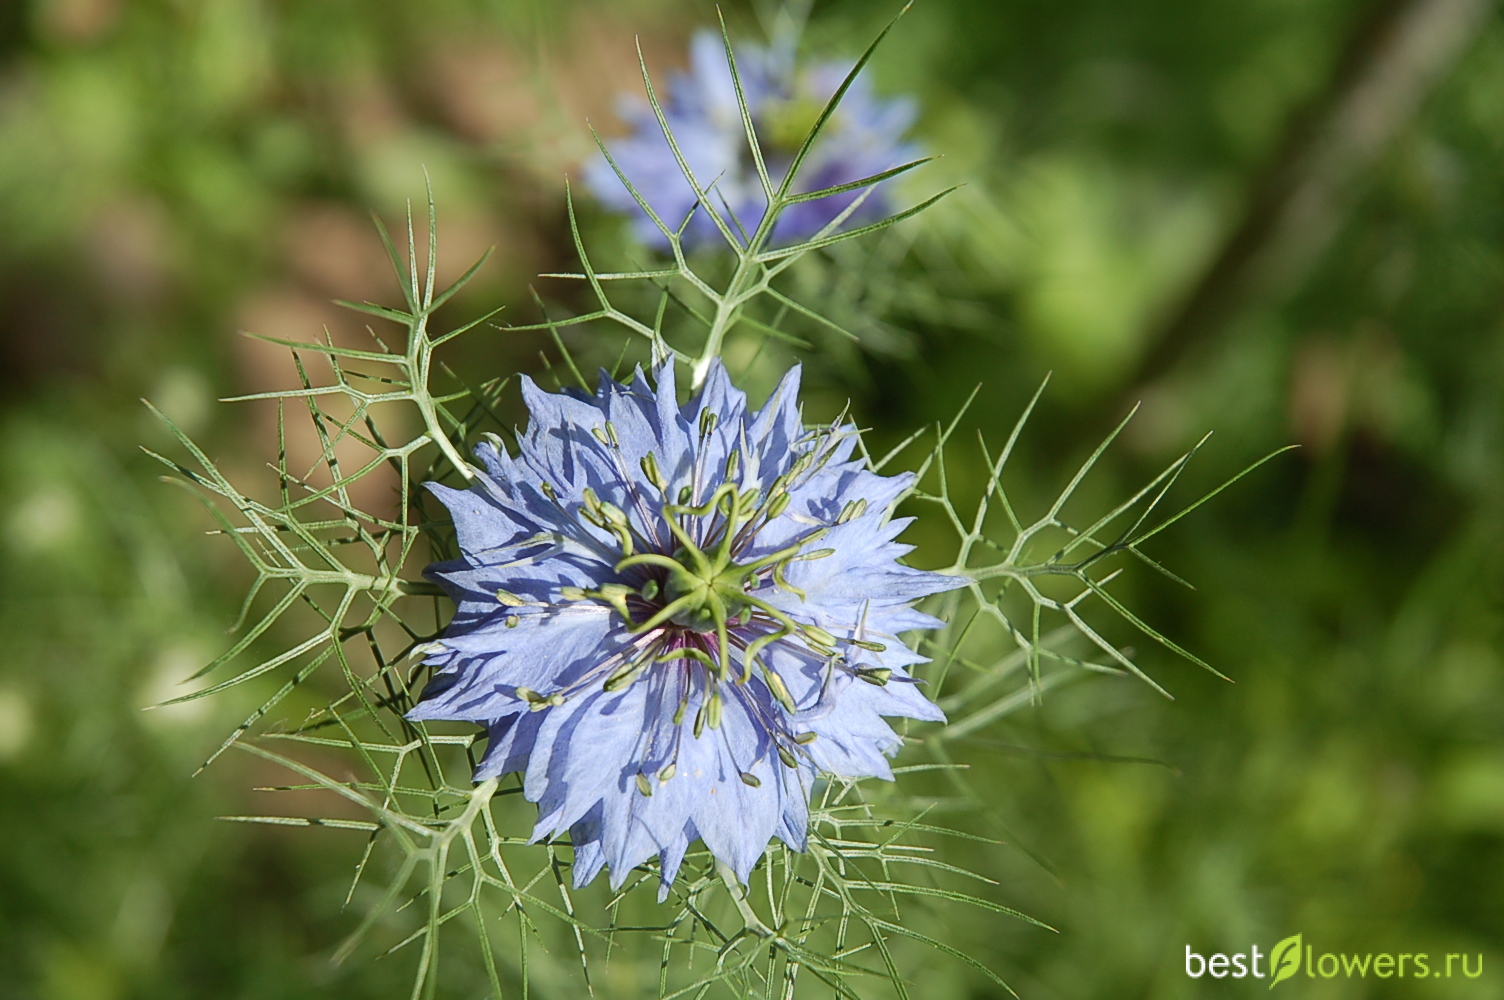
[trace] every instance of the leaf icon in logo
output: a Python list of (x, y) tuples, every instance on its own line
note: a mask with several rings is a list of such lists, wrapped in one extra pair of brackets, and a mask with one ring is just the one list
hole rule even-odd
[(1284, 980), (1294, 976), (1300, 971), (1302, 959), (1302, 935), (1298, 933), (1280, 941), (1272, 950), (1270, 954), (1271, 981), (1270, 989)]

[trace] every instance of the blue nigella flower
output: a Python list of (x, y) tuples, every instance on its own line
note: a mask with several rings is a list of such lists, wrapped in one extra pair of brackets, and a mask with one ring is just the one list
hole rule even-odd
[(940, 624), (910, 606), (916, 599), (959, 585), (957, 579), (900, 565), (909, 547), (894, 541), (908, 521), (889, 514), (913, 476), (879, 477), (853, 456), (857, 433), (849, 423), (806, 430), (798, 404), (799, 369), (789, 372), (766, 407), (754, 413), (717, 360), (703, 389), (681, 408), (671, 360), (658, 369), (654, 388), (641, 373), (627, 386), (603, 376), (597, 393), (546, 393), (524, 378), (523, 394), (532, 416), (514, 457), (494, 438), (476, 447), (480, 468), (468, 491), (429, 485), (455, 519), (461, 558), (429, 569), (457, 603), (455, 618), (425, 659), (436, 671), (409, 718), (474, 721), (489, 727), (489, 741), (475, 780), (522, 771), (525, 797), (540, 806), (534, 839), (571, 833), (576, 886), (588, 884), (606, 863), (617, 887), (634, 867), (658, 855), (665, 895), (688, 847), (697, 838), (744, 882), (772, 836), (803, 850), (811, 788), (819, 774), (892, 777), (886, 757), (901, 744), (883, 715), (943, 722), (943, 714), (919, 690), (904, 668), (923, 661), (897, 634)]
[[(702, 31), (692, 39), (690, 71), (675, 75), (661, 104), (670, 129), (701, 189), (710, 189), (714, 207), (750, 235), (762, 220), (767, 202), (752, 160), (722, 39), (711, 31)], [(738, 72), (773, 184), (780, 184), (796, 151), (851, 67), (830, 61), (796, 72), (791, 44), (748, 46), (736, 52)], [(801, 166), (793, 193), (815, 191), (863, 179), (918, 158), (918, 148), (902, 139), (915, 117), (915, 103), (907, 99), (881, 99), (874, 95), (864, 75), (859, 75)], [(668, 227), (677, 229), (696, 207), (696, 196), (681, 171), (650, 107), (642, 101), (624, 101), (618, 113), (633, 128), (630, 135), (609, 144), (617, 165)], [(783, 243), (811, 237), (834, 220), (860, 193), (849, 192), (791, 206), (780, 215), (774, 234)], [(604, 205), (637, 216), (636, 231), (651, 244), (664, 245), (663, 235), (645, 215), (603, 157), (585, 167), (586, 184)], [(684, 237), (689, 245), (720, 242), (721, 235), (702, 207), (696, 211)], [(889, 209), (884, 185), (879, 184), (847, 220), (854, 223), (877, 218)]]

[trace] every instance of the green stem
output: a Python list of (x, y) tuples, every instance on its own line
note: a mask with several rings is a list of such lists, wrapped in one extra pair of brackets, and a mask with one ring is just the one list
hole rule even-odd
[(699, 390), (707, 377), (711, 364), (721, 353), (725, 337), (738, 318), (744, 286), (756, 265), (749, 248), (748, 253), (740, 260), (724, 295), (716, 301), (715, 312), (704, 347), (692, 370), (691, 390)]
[(746, 928), (761, 937), (767, 938), (774, 936), (774, 931), (765, 924), (755, 912), (748, 901), (746, 893), (736, 878), (735, 874), (727, 864), (716, 858), (716, 870), (744, 921)]
[(437, 410), (428, 391), (428, 383), (431, 365), (432, 347), (426, 334), (427, 312), (419, 311), (412, 319), (407, 347), (407, 361), (412, 380), (413, 401), (421, 414), (428, 437), (437, 445), (450, 463), (467, 482), (475, 478), (475, 472), (459, 453), (438, 420)]

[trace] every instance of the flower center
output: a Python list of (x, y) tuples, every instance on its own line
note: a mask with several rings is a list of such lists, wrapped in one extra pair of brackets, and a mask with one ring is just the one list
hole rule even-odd
[[(818, 526), (775, 551), (743, 559), (761, 531), (787, 511), (799, 480), (820, 470), (835, 452), (826, 439), (819, 438), (765, 489), (744, 487), (735, 481), (741, 454), (729, 453), (719, 486), (697, 506), (690, 485), (682, 486), (675, 502), (663, 502), (660, 512), (676, 547), (670, 555), (657, 532), (642, 533), (619, 506), (599, 499), (591, 488), (584, 489), (579, 517), (617, 537), (622, 557), (613, 566), (619, 578), (592, 590), (567, 585), (559, 590), (565, 601), (602, 601), (619, 613), (628, 633), (642, 638), (605, 682), (606, 691), (617, 690), (636, 681), (653, 663), (694, 660), (709, 668), (713, 685), (731, 680), (734, 649), (742, 664), (736, 683), (744, 684), (760, 670), (774, 696), (790, 713), (795, 709), (782, 680), (759, 659), (759, 652), (772, 643), (794, 638), (821, 658), (836, 657), (838, 639), (821, 627), (795, 619), (768, 600), (764, 581), (804, 601), (807, 595), (784, 577), (790, 564), (834, 555), (834, 548), (810, 549), (835, 526), (865, 512), (865, 499), (849, 501), (830, 525)], [(671, 490), (651, 452), (641, 460), (646, 477), (667, 501)], [(594, 435), (604, 443), (618, 446), (610, 422)], [(700, 422), (702, 439), (715, 427), (715, 416), (707, 411)], [(853, 638), (854, 645), (880, 650), (882, 645)], [(541, 490), (557, 503), (551, 485), (544, 483)]]
[(801, 93), (790, 97), (770, 101), (761, 110), (759, 118), (760, 134), (765, 136), (769, 148), (790, 155), (796, 152), (818, 120), (825, 104)]
[(682, 546), (672, 557), (678, 567), (671, 569), (663, 591), (663, 598), (667, 606), (678, 606), (678, 610), (669, 617), (673, 623), (697, 632), (716, 631), (719, 621), (730, 622), (750, 612), (754, 606), (747, 598), (747, 585), (756, 572), (733, 562), (720, 568), (699, 552), (692, 554)]
[[(783, 568), (800, 555), (803, 546), (825, 532), (814, 532), (785, 549), (748, 562), (738, 562), (736, 557), (749, 543), (757, 527), (766, 523), (788, 506), (787, 481), (776, 484), (767, 497), (747, 493), (730, 483), (723, 483), (703, 505), (665, 504), (663, 510), (667, 525), (679, 545), (672, 555), (657, 553), (626, 554), (616, 567), (618, 573), (632, 567), (652, 567), (667, 571), (660, 584), (653, 582), (637, 593), (655, 602), (654, 613), (639, 622), (629, 613), (624, 599), (619, 608), (631, 631), (639, 633), (667, 623), (699, 633), (717, 632), (723, 651), (728, 627), (748, 622), (754, 613), (772, 611), (766, 602), (750, 594), (762, 572), (771, 572), (776, 583), (788, 587), (782, 578)], [(698, 541), (687, 526), (697, 520), (704, 529)]]

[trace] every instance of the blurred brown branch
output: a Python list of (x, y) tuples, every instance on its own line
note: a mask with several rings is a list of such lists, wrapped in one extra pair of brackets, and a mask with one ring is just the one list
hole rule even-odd
[(1417, 112), (1427, 94), (1464, 52), (1495, 0), (1378, 0), (1353, 35), (1326, 89), (1294, 121), (1262, 176), (1253, 184), (1244, 215), (1217, 257), (1170, 318), (1141, 364), (1135, 382), (1143, 383), (1162, 375), (1199, 339), (1212, 333), (1248, 304), (1277, 305), (1292, 294), (1332, 240), (1356, 199), (1358, 179)]

